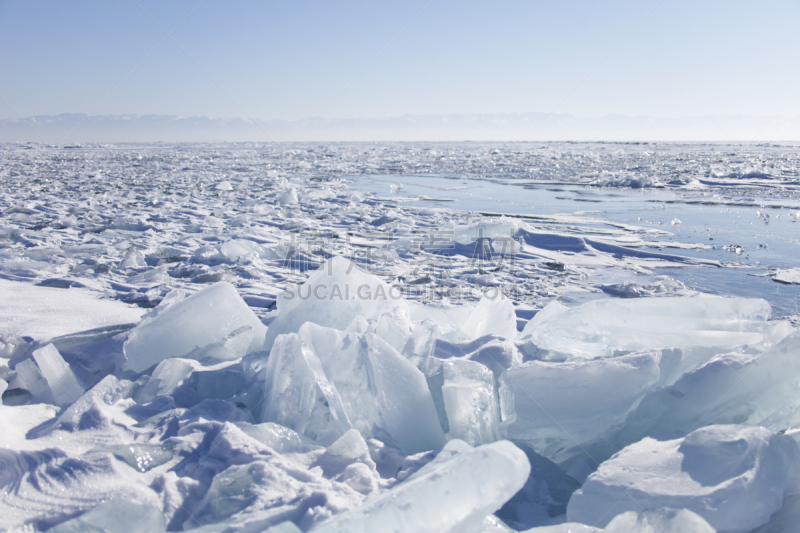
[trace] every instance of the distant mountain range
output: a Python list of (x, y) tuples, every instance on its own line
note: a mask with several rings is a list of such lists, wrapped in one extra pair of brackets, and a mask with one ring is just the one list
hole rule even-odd
[(596, 118), (577, 117), (568, 114), (520, 113), (516, 114), (413, 115), (392, 118), (275, 120), (270, 121), (158, 115), (106, 115), (64, 114), (0, 120), (0, 142), (42, 142), (52, 144), (91, 142), (257, 141), (261, 142), (312, 141), (547, 141), (800, 141), (800, 117), (732, 116), (665, 118), (613, 115)]

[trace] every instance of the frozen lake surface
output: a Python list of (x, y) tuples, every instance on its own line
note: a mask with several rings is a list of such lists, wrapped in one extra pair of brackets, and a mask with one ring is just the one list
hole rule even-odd
[(432, 143), (303, 144), (50, 145), (0, 145), (0, 480), (4, 493), (0, 530), (53, 531), (153, 531), (478, 531), (694, 531), (792, 531), (800, 510), (800, 184), (800, 146), (793, 144)]

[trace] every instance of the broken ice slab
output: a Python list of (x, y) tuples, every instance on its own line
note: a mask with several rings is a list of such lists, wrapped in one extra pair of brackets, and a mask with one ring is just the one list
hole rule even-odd
[(468, 341), (487, 335), (495, 335), (509, 339), (513, 339), (517, 336), (516, 317), (512, 301), (497, 290), (484, 295), (474, 310), (461, 326), (461, 330), (467, 334)]
[(337, 329), (344, 329), (359, 315), (368, 320), (377, 320), (380, 315), (397, 307), (408, 307), (400, 292), (386, 284), (379, 278), (361, 270), (352, 262), (342, 257), (336, 256), (326, 261), (320, 268), (312, 273), (304, 284), (288, 290), (279, 295), (277, 299), (278, 316), (270, 323), (262, 349), (269, 352), (278, 335), (297, 332), (304, 323), (308, 322)]
[(536, 327), (523, 329), (528, 341), (522, 348), (532, 357), (561, 359), (568, 357), (587, 359), (613, 355), (615, 351), (629, 351), (652, 348), (678, 347), (687, 352), (694, 350), (708, 354), (718, 353), (741, 346), (758, 344), (762, 341), (771, 309), (766, 301), (759, 299), (702, 297), (669, 297), (665, 298), (594, 300), (563, 312), (554, 309), (553, 315), (539, 321)]
[(649, 437), (624, 449), (602, 464), (570, 499), (567, 510), (567, 520), (603, 526), (609, 523), (615, 515), (628, 511), (645, 511), (662, 508), (687, 509), (699, 515), (717, 530), (735, 532), (749, 531), (769, 521), (771, 515), (782, 508), (784, 496), (797, 492), (800, 487), (800, 449), (790, 436), (774, 434), (762, 427), (734, 425), (721, 425), (702, 428), (683, 438), (660, 440)]
[(521, 364), (523, 360), (522, 355), (517, 348), (514, 342), (495, 335), (487, 335), (466, 343), (453, 343), (440, 339), (436, 339), (433, 349), (433, 355), (440, 359), (448, 359), (455, 358), (475, 361), (489, 368), (497, 379), (508, 368)]
[(491, 371), (483, 365), (473, 361), (457, 359), (445, 360), (429, 357), (426, 379), (439, 416), (440, 423), (448, 439), (460, 439), (473, 446), (498, 441), (499, 408), (495, 391), (494, 377)]
[(351, 428), (357, 429), (365, 438), (374, 437), (391, 444), (408, 453), (413, 453), (441, 448), (445, 440), (424, 375), (409, 361), (380, 338), (372, 334), (347, 333), (308, 322), (298, 332), (281, 336), (277, 339), (267, 361), (265, 394), (262, 410), (262, 421), (274, 422), (292, 429), (321, 445), (329, 445)]
[(498, 509), (524, 485), (530, 471), (530, 466), (524, 453), (510, 442), (502, 441), (473, 448), (458, 440), (449, 442), (440, 453), (445, 459), (430, 463), (408, 479), (393, 488), (367, 500), (360, 506), (335, 516), (314, 529), (315, 533), (395, 531), (434, 531), (441, 533), (464, 531), (481, 525), (485, 517)]
[(127, 249), (122, 260), (117, 267), (119, 270), (141, 268), (147, 266), (143, 255), (132, 246)]
[(281, 425), (269, 422), (257, 424), (250, 424), (246, 422), (240, 422), (236, 424), (244, 433), (262, 443), (281, 454), (288, 453), (303, 453), (319, 447), (307, 443), (298, 433)]
[(71, 404), (80, 398), (84, 391), (83, 387), (79, 384), (68, 364), (64, 360), (55, 346), (51, 343), (42, 348), (33, 351), (32, 356), (47, 383), (51, 396), (55, 404), (63, 407)]
[(478, 239), (512, 239), (520, 227), (517, 221), (502, 216), (467, 225), (458, 225), (444, 230), (446, 233), (449, 229), (452, 233), (451, 241), (461, 244), (467, 245), (475, 243)]
[(144, 473), (171, 460), (174, 454), (173, 447), (169, 445), (143, 444), (132, 443), (134, 444), (114, 445), (107, 445), (94, 448), (91, 452), (107, 452), (116, 456), (138, 471)]
[[(242, 299), (232, 285), (226, 282), (219, 282), (198, 292), (185, 299), (173, 304), (149, 320), (145, 320), (132, 330), (124, 346), (128, 368), (139, 373), (168, 358), (185, 356), (191, 352), (209, 346), (215, 354), (222, 353), (225, 358), (242, 357), (248, 352), (261, 348), (266, 328)], [(240, 330), (245, 326), (252, 328), (248, 344), (238, 343), (234, 350), (226, 350), (230, 334)]]
[(800, 426), (800, 399), (797, 394), (797, 383), (800, 378), (800, 332), (795, 332), (765, 352), (756, 356), (738, 353), (720, 355), (684, 375), (672, 385), (649, 393), (629, 416), (613, 441), (619, 448), (648, 436), (666, 432), (685, 431), (711, 424), (741, 423), (764, 426), (775, 432)]
[[(83, 415), (95, 407), (101, 411), (124, 399), (130, 398), (135, 391), (136, 385), (130, 381), (117, 379), (113, 374), (104, 378), (93, 387), (87, 391), (76, 401), (61, 414), (56, 423), (56, 427), (61, 427), (71, 431), (79, 426)], [(109, 418), (113, 417), (117, 413), (110, 413)], [(130, 419), (131, 424), (135, 423), (134, 419)]]
[(513, 303), (498, 290), (490, 288), (477, 304), (452, 305), (448, 303), (434, 305), (415, 302), (408, 302), (412, 322), (417, 322), (430, 319), (437, 323), (436, 338), (455, 343), (469, 342), (486, 335), (495, 335), (510, 339), (517, 337), (516, 320)]
[(92, 533), (96, 532), (111, 533), (155, 533), (166, 532), (166, 524), (160, 510), (151, 504), (125, 499), (114, 499), (103, 503), (82, 515), (62, 523), (48, 531), (48, 533)]
[(26, 391), (30, 394), (24, 402), (43, 403), (55, 403), (55, 400), (49, 387), (47, 382), (42, 374), (40, 369), (32, 359), (25, 359), (14, 366), (14, 375), (8, 386), (9, 391), (20, 390)]
[(659, 381), (661, 352), (654, 350), (612, 358), (559, 362), (533, 361), (509, 368), (500, 378), (500, 397), (503, 421), (500, 429), (502, 437), (524, 441), (540, 454), (560, 464), (576, 455), (583, 455), (582, 446), (593, 441), (622, 422), (635, 403)]
[(140, 389), (135, 398), (138, 403), (142, 404), (151, 402), (156, 396), (168, 394), (181, 384), (184, 380), (199, 364), (194, 361), (178, 358), (164, 359), (158, 364), (145, 385)]

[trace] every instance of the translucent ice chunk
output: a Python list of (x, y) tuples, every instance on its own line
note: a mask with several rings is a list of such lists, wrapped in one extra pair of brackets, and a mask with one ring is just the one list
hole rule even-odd
[(129, 368), (135, 371), (140, 372), (168, 358), (185, 356), (191, 352), (220, 342), (224, 344), (227, 337), (244, 326), (252, 327), (252, 335), (247, 351), (258, 349), (262, 344), (266, 328), (242, 299), (233, 286), (226, 282), (219, 282), (187, 298), (172, 305), (149, 321), (141, 324), (132, 330), (124, 346)]
[(34, 351), (32, 356), (41, 371), (43, 376), (47, 383), (52, 397), (58, 406), (67, 406), (79, 399), (84, 392), (83, 387), (79, 384), (72, 371), (53, 344), (49, 344), (44, 347)]
[[(451, 441), (441, 452), (447, 459), (430, 463), (403, 483), (368, 500), (359, 507), (333, 517), (314, 529), (315, 533), (395, 531), (434, 531), (444, 533), (467, 530), (467, 526), (480, 525), (485, 517), (498, 509), (524, 485), (530, 471), (530, 466), (524, 453), (508, 441), (502, 441), (462, 451), (458, 440)], [(452, 446), (459, 452), (447, 453)]]
[(683, 376), (672, 385), (649, 393), (629, 417), (615, 439), (620, 446), (629, 444), (648, 436), (666, 432), (685, 431), (711, 424), (740, 423), (764, 426), (775, 432), (800, 426), (800, 399), (797, 395), (797, 383), (800, 378), (800, 332), (796, 332), (762, 354), (755, 356), (735, 353), (720, 355)]
[(399, 306), (382, 313), (378, 318), (375, 330), (375, 334), (384, 340), (399, 352), (403, 351), (406, 344), (413, 331), (413, 326), (410, 320), (408, 307)]
[(160, 510), (149, 504), (125, 499), (114, 499), (101, 504), (80, 516), (67, 521), (49, 530), (48, 533), (155, 533), (166, 532), (166, 524)]
[(104, 378), (93, 387), (83, 394), (81, 397), (62, 413), (58, 420), (57, 425), (71, 430), (78, 426), (81, 419), (82, 415), (94, 407), (104, 408), (104, 406), (111, 406), (123, 399), (129, 398), (132, 394), (134, 390), (134, 384), (126, 380), (119, 380), (111, 374)]
[(605, 526), (615, 515), (630, 511), (636, 512), (664, 508), (687, 509), (699, 515), (717, 530), (736, 532), (749, 531), (767, 522), (772, 514), (781, 509), (786, 494), (796, 492), (799, 487), (800, 451), (795, 441), (786, 435), (775, 435), (761, 427), (727, 425), (703, 427), (683, 439), (663, 440), (647, 438), (622, 450), (600, 466), (571, 498), (567, 510), (568, 520)]
[(527, 322), (523, 329), (518, 335), (518, 339), (523, 340), (531, 336), (533, 332), (544, 322), (564, 313), (570, 309), (557, 300), (553, 300), (542, 309), (536, 313), (532, 319)]
[(284, 292), (277, 298), (278, 316), (270, 323), (263, 349), (268, 352), (278, 334), (297, 332), (302, 324), (309, 321), (322, 326), (344, 329), (359, 315), (368, 320), (377, 320), (381, 314), (394, 308), (407, 306), (400, 293), (392, 288), (377, 277), (362, 271), (353, 263), (336, 255), (324, 263), (318, 270), (313, 272), (304, 284)]
[(164, 360), (158, 364), (146, 384), (140, 390), (135, 399), (139, 403), (149, 403), (159, 395), (166, 395), (173, 391), (198, 365), (196, 362), (177, 358), (172, 358)]
[(513, 339), (517, 336), (516, 317), (512, 301), (499, 292), (484, 296), (467, 319), (461, 326), (461, 330), (465, 333), (469, 341), (487, 335), (496, 335), (509, 339)]
[(96, 447), (93, 451), (109, 452), (125, 461), (126, 463), (140, 472), (144, 472), (161, 465), (172, 459), (173, 455), (173, 450), (172, 446), (166, 445), (144, 444), (127, 444), (123, 445), (109, 445)]
[(9, 389), (22, 389), (29, 392), (33, 402), (48, 402), (53, 401), (50, 395), (48, 385), (34, 361), (30, 359), (26, 359), (16, 364), (14, 368), (15, 375), (9, 384)]
[(453, 227), (452, 241), (466, 245), (471, 244), (482, 238), (509, 238), (514, 236), (519, 229), (519, 225), (515, 221), (502, 217), (469, 225)]
[(473, 446), (493, 442), (498, 439), (497, 427), (499, 419), (499, 409), (495, 393), (494, 377), (491, 371), (482, 364), (468, 360), (454, 359), (444, 360), (431, 357), (428, 361), (426, 377), (442, 426), (446, 433), (448, 439), (460, 439)]
[(603, 531), (607, 533), (716, 533), (715, 529), (708, 524), (701, 516), (687, 509), (659, 509), (638, 512), (629, 511), (616, 516)]
[(127, 248), (127, 250), (122, 260), (118, 265), (118, 269), (122, 270), (123, 269), (139, 268), (147, 266), (144, 259), (144, 256), (133, 247)]
[(219, 250), (224, 257), (229, 261), (237, 261), (239, 258), (247, 256), (262, 257), (268, 257), (268, 254), (262, 246), (252, 241), (244, 239), (234, 239), (224, 243), (219, 246)]
[(594, 300), (541, 321), (536, 327), (528, 331), (531, 343), (540, 350), (557, 353), (556, 357), (570, 356), (580, 358), (594, 358), (612, 354), (616, 350), (628, 351), (651, 348), (677, 347), (685, 350), (706, 349), (716, 353), (743, 345), (750, 345), (760, 343), (772, 307), (765, 301), (758, 299), (728, 298), (698, 298), (674, 297), (672, 298), (612, 299)]
[(297, 191), (293, 186), (292, 188), (286, 189), (280, 192), (276, 198), (277, 203), (285, 205), (297, 204), (299, 201)]
[(380, 338), (372, 334), (347, 333), (306, 322), (297, 334), (290, 334), (279, 337), (270, 353), (266, 370), (267, 377), (262, 418), (288, 427), (323, 445), (329, 445), (351, 428), (355, 428), (365, 437), (375, 437), (395, 445), (407, 453), (439, 449), (445, 440), (423, 374), (410, 362)]
[(500, 382), (513, 393), (513, 415), (505, 415), (500, 434), (508, 438), (523, 440), (538, 453), (560, 464), (582, 450), (574, 448), (595, 440), (606, 431), (622, 423), (632, 406), (658, 381), (660, 374), (659, 362), (660, 352), (649, 351), (612, 358), (557, 363), (542, 361), (533, 361), (508, 369)]

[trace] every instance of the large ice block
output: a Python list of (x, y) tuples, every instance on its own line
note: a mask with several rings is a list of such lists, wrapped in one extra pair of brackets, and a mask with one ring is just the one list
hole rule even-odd
[[(208, 346), (210, 354), (222, 353), (225, 359), (229, 359), (235, 355), (244, 356), (246, 352), (261, 348), (266, 328), (239, 295), (234, 287), (226, 282), (219, 282), (172, 305), (151, 319), (144, 321), (132, 330), (124, 348), (130, 370), (140, 372), (168, 358), (185, 356), (196, 350), (201, 351)], [(250, 339), (247, 344), (237, 342), (236, 346), (241, 353), (232, 353), (225, 349), (236, 331), (249, 331)], [(245, 326), (252, 329), (243, 330)]]
[(444, 435), (438, 421), (435, 408), (423, 374), (408, 360), (374, 334), (348, 333), (310, 323), (302, 326), (297, 334), (288, 334), (278, 338), (269, 356), (266, 369), (266, 385), (262, 415), (263, 421), (281, 424), (302, 434), (322, 445), (329, 445), (351, 428), (357, 429), (365, 438), (374, 437), (393, 444), (408, 453), (439, 449), (444, 442)]
[[(554, 312), (551, 316), (540, 321), (536, 327), (523, 330), (529, 342), (524, 348), (532, 356), (551, 358), (570, 357), (588, 359), (611, 355), (617, 350), (629, 351), (653, 348), (677, 347), (685, 351), (699, 350), (714, 354), (745, 345), (753, 345), (762, 341), (766, 324), (772, 309), (766, 301), (758, 299), (704, 297), (675, 297), (673, 298), (607, 299), (591, 301), (562, 313)], [(539, 350), (531, 353), (531, 345)]]
[(702, 427), (685, 437), (672, 440), (645, 439), (624, 449), (602, 464), (572, 496), (567, 509), (567, 520), (604, 526), (616, 515), (628, 511), (645, 511), (662, 508), (687, 509), (699, 515), (717, 530), (734, 532), (749, 531), (767, 522), (772, 514), (781, 509), (785, 496), (800, 489), (800, 451), (795, 441), (787, 435), (776, 435), (761, 427), (734, 425)]
[(660, 378), (659, 351), (651, 350), (613, 358), (561, 362), (533, 361), (509, 368), (500, 380), (502, 403), (504, 388), (512, 393), (513, 403), (501, 426), (501, 436), (525, 441), (538, 453), (560, 464), (582, 450), (580, 446), (593, 441), (605, 432), (623, 422), (630, 409)]
[(460, 439), (473, 446), (493, 442), (498, 439), (499, 408), (495, 392), (494, 377), (491, 371), (483, 365), (473, 361), (458, 359), (444, 360), (432, 357), (428, 361), (426, 376), (427, 382), (436, 406), (440, 421), (448, 439)]
[(80, 398), (84, 390), (75, 377), (72, 371), (53, 344), (49, 344), (44, 347), (33, 351), (32, 356), (46, 381), (52, 397), (58, 406), (68, 406)]
[(404, 532), (433, 531), (444, 533), (463, 531), (481, 524), (484, 518), (498, 509), (524, 485), (530, 470), (526, 455), (510, 442), (501, 441), (471, 449), (462, 442), (454, 439), (439, 454), (447, 458), (428, 464), (403, 483), (364, 502), (361, 506), (331, 518), (314, 529), (315, 533), (345, 533), (388, 531)]
[(720, 355), (683, 376), (673, 385), (650, 392), (630, 415), (613, 441), (619, 448), (648, 436), (666, 432), (685, 431), (711, 424), (741, 423), (764, 426), (775, 432), (800, 426), (800, 399), (797, 393), (797, 384), (800, 379), (800, 330), (761, 354), (756, 356), (738, 353)]
[(369, 320), (377, 320), (381, 314), (397, 307), (406, 307), (405, 315), (408, 316), (407, 305), (400, 292), (392, 288), (377, 277), (361, 270), (353, 263), (342, 257), (336, 256), (328, 260), (317, 270), (313, 272), (305, 283), (282, 293), (277, 299), (278, 316), (270, 323), (263, 349), (269, 351), (278, 335), (297, 332), (305, 322), (312, 322), (321, 326), (344, 329), (359, 315)]

